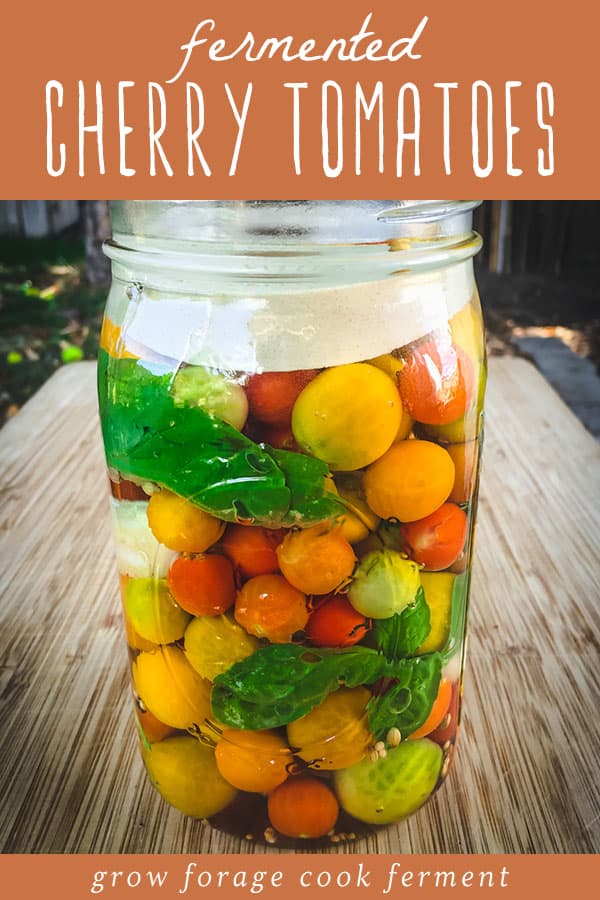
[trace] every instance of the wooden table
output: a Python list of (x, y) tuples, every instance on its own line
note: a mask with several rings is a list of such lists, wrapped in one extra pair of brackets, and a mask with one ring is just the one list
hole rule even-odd
[[(410, 820), (349, 848), (361, 852), (587, 852), (600, 850), (600, 709), (598, 635), (600, 588), (600, 448), (533, 367), (519, 358), (491, 359), (487, 434), (473, 592), (464, 721), (455, 770), (434, 800)], [(81, 362), (59, 370), (0, 434), (0, 474), (3, 490), (0, 508), (1, 608), (0, 849), (5, 852), (227, 852), (253, 849), (172, 811), (146, 782), (137, 750), (130, 705), (113, 554), (110, 543), (107, 490), (96, 413), (94, 364)], [(254, 847), (256, 853), (279, 852), (273, 848)]]

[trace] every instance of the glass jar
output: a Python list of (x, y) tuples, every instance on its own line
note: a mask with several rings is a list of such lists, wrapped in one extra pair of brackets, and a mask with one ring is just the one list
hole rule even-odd
[(113, 239), (105, 246), (114, 271), (98, 354), (100, 406), (140, 747), (150, 779), (169, 804), (230, 833), (287, 847), (338, 843), (413, 814), (442, 783), (452, 759), (458, 727), (485, 381), (485, 347), (472, 259), (482, 243), (472, 229), (473, 201), (358, 201), (324, 202), (136, 201), (112, 205)]

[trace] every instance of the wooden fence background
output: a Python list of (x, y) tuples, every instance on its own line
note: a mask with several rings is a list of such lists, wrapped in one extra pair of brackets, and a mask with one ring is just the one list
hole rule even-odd
[(35, 238), (56, 235), (80, 221), (80, 201), (74, 200), (2, 200), (0, 204), (0, 236), (23, 237)]
[[(518, 274), (537, 273), (550, 275), (571, 274), (592, 267), (600, 267), (600, 202), (596, 201), (487, 201), (475, 213), (475, 227), (485, 238), (484, 248), (478, 259), (478, 265), (493, 272)], [(96, 221), (102, 225), (103, 216), (97, 210), (105, 201), (75, 201), (69, 200), (47, 201), (6, 201), (0, 201), (0, 236), (40, 237), (58, 234), (66, 228), (82, 222), (87, 208), (94, 206), (92, 222), (80, 227), (92, 246)]]

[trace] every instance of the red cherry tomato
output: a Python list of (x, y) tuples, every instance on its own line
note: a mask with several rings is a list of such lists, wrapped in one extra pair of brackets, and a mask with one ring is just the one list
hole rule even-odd
[(270, 793), (268, 797), (268, 814), (272, 825), (279, 833), (296, 838), (317, 838), (325, 835), (335, 826), (339, 812), (339, 806), (334, 793), (324, 781), (310, 777), (290, 778)]
[(298, 446), (293, 435), (291, 428), (288, 426), (266, 426), (262, 429), (260, 440), (269, 445), (277, 449), (282, 449), (294, 451), (298, 451)]
[(251, 578), (258, 575), (269, 574), (278, 572), (279, 568), (276, 549), (283, 539), (286, 531), (280, 530), (271, 530), (261, 527), (241, 525), (230, 525), (220, 543), (223, 551), (243, 578)]
[(275, 426), (289, 426), (291, 419), (291, 412), (297, 398), (303, 389), (317, 374), (317, 370), (298, 370), (290, 372), (271, 372), (252, 376), (246, 386), (246, 390), (251, 414), (260, 421)]
[(229, 560), (220, 555), (213, 554), (194, 558), (180, 557), (173, 562), (168, 572), (167, 579), (170, 591), (177, 602), (185, 611), (195, 616), (206, 616), (221, 615), (234, 604), (236, 593), (233, 568)]
[(403, 525), (400, 530), (407, 545), (406, 549), (412, 559), (430, 571), (441, 571), (453, 565), (462, 552), (466, 541), (468, 522), (465, 512), (454, 503), (446, 503), (425, 518)]
[(311, 615), (306, 629), (307, 635), (311, 642), (317, 646), (326, 647), (349, 647), (360, 641), (371, 628), (371, 620), (358, 612), (343, 595), (334, 595), (318, 606)]
[(457, 345), (448, 340), (439, 342), (429, 341), (414, 348), (398, 375), (398, 388), (404, 407), (416, 422), (434, 425), (444, 425), (455, 421), (464, 415), (472, 399), (475, 381), (473, 364), (465, 352)]

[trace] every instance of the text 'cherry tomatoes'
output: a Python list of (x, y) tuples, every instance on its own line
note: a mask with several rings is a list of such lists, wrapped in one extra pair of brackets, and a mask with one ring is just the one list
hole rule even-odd
[(308, 638), (314, 645), (324, 647), (349, 647), (360, 641), (371, 628), (371, 620), (357, 611), (343, 595), (334, 595), (316, 608), (311, 615), (306, 629)]
[(438, 342), (429, 341), (414, 348), (399, 375), (398, 387), (403, 405), (414, 419), (425, 424), (440, 425), (451, 423), (464, 415), (472, 398), (474, 383), (474, 369), (471, 360), (459, 346), (447, 340)]
[(177, 603), (186, 611), (195, 616), (207, 616), (220, 615), (232, 606), (235, 600), (236, 593), (232, 564), (223, 556), (215, 554), (193, 558), (180, 557), (173, 562), (169, 570), (167, 579), (170, 590)]
[(249, 633), (260, 638), (266, 638), (274, 643), (288, 643), (299, 632), (303, 632), (307, 623), (309, 615), (304, 594), (291, 585), (281, 575), (261, 575), (247, 581), (237, 596), (235, 607), (235, 620)]

